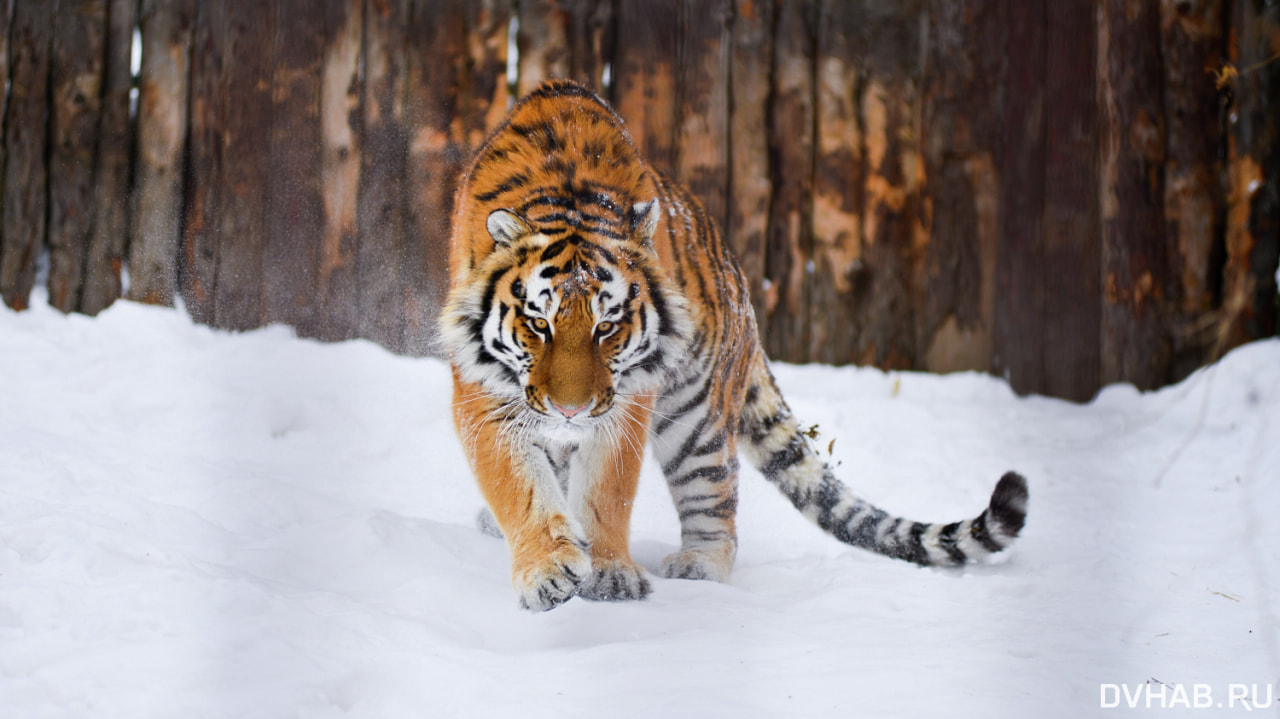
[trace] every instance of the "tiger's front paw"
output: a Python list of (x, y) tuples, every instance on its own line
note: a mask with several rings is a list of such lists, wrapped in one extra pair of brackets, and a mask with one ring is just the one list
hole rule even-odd
[(543, 557), (529, 562), (514, 571), (514, 580), (521, 608), (533, 611), (544, 611), (552, 609), (566, 601), (576, 593), (580, 585), (591, 573), (591, 562), (585, 542), (572, 538), (563, 538), (556, 541), (554, 549)]
[(603, 601), (636, 600), (645, 598), (651, 591), (651, 587), (641, 568), (632, 562), (617, 560), (597, 560), (594, 564), (590, 575), (581, 585), (578, 590), (579, 595), (588, 600)]

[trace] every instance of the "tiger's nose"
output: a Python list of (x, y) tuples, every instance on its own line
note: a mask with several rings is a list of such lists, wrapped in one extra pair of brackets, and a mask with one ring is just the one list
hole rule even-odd
[(550, 402), (551, 406), (565, 418), (570, 419), (580, 413), (588, 407), (590, 403), (574, 406), (562, 406), (554, 402)]

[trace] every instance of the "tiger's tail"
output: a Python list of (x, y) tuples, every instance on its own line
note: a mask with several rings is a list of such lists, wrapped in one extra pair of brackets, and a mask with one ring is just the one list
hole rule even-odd
[(960, 566), (1008, 548), (1024, 526), (1029, 495), (1025, 478), (1014, 472), (1008, 472), (998, 481), (986, 510), (975, 518), (949, 523), (924, 523), (893, 516), (858, 496), (834, 475), (832, 469), (812, 447), (763, 362), (757, 362), (739, 426), (739, 447), (755, 467), (789, 499), (799, 511), (837, 539), (851, 545), (924, 566)]

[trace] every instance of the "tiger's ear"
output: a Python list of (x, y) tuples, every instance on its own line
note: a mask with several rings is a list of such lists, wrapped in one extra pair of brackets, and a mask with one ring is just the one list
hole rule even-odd
[(635, 203), (632, 207), (630, 214), (630, 222), (634, 236), (644, 247), (652, 247), (652, 238), (656, 230), (660, 215), (660, 209), (657, 197), (648, 201)]
[(497, 246), (505, 246), (532, 232), (532, 228), (516, 213), (505, 209), (498, 209), (490, 213), (486, 222), (486, 228)]

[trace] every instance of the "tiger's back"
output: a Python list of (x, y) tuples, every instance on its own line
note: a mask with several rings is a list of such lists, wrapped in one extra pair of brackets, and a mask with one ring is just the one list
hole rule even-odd
[(593, 93), (570, 81), (550, 81), (519, 102), (478, 153), (458, 190), (451, 243), (451, 292), (441, 325), (454, 364), (456, 424), (482, 490), (512, 551), (514, 583), (525, 607), (547, 609), (577, 594), (590, 598), (643, 598), (650, 585), (627, 551), (627, 525), (643, 448), (648, 442), (665, 473), (682, 525), (682, 547), (663, 562), (665, 576), (726, 580), (735, 558), (738, 449), (805, 514), (842, 541), (923, 564), (956, 564), (1004, 548), (1022, 526), (1026, 497), (1025, 481), (1011, 473), (1002, 480), (987, 511), (975, 519), (945, 525), (910, 522), (887, 514), (854, 495), (811, 448), (768, 371), (741, 271), (699, 201), (641, 160), (620, 117)]

